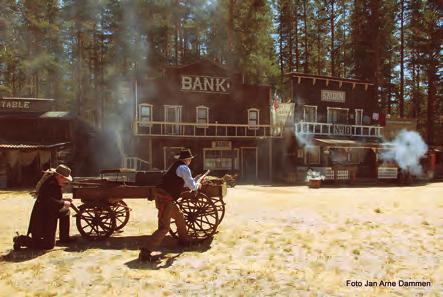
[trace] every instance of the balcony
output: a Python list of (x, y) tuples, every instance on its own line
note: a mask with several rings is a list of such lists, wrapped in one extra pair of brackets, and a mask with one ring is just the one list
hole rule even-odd
[(282, 130), (280, 126), (264, 125), (232, 124), (205, 123), (166, 122), (150, 121), (136, 121), (134, 124), (134, 133), (138, 136), (152, 136), (175, 137), (189, 137), (212, 138), (278, 138), (282, 137)]
[(295, 124), (295, 135), (313, 135), (336, 136), (343, 136), (366, 137), (382, 137), (382, 131), (383, 127), (377, 126), (356, 125), (338, 124), (329, 123), (309, 122), (301, 121)]

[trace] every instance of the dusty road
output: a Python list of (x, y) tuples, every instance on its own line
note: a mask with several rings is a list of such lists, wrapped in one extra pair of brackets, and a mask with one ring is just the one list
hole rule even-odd
[[(126, 200), (132, 209), (131, 218), (124, 231), (101, 243), (91, 243), (81, 239), (71, 246), (60, 246), (46, 253), (11, 252), (12, 240), (15, 231), (25, 232), (34, 200), (24, 192), (0, 192), (0, 254), (0, 296), (7, 296), (132, 296), (443, 296), (443, 182), (413, 187), (324, 188), (312, 190), (304, 186), (289, 187), (239, 186), (228, 190), (226, 216), (212, 242), (192, 249), (179, 249), (172, 238), (167, 238), (162, 247), (167, 256), (157, 265), (142, 264), (137, 261), (138, 247), (156, 227), (154, 203), (143, 200)], [(430, 286), (399, 286), (400, 280), (431, 282)], [(380, 281), (396, 283), (395, 287), (380, 286)], [(362, 287), (347, 285), (348, 281), (362, 282)], [(71, 229), (73, 235), (79, 234), (72, 218)], [(377, 286), (365, 287), (366, 281), (374, 282)]]

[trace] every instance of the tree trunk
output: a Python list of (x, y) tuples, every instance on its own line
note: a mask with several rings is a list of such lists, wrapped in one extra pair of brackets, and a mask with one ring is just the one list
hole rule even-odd
[(308, 62), (309, 57), (308, 52), (309, 52), (308, 43), (308, 38), (307, 19), (307, 0), (303, 0), (303, 11), (304, 33), (304, 73), (308, 73), (309, 71), (309, 60)]
[(429, 69), (427, 70), (428, 86), (427, 110), (427, 125), (426, 123), (427, 131), (427, 143), (429, 144), (433, 144), (434, 137), (434, 104), (436, 92), (436, 84), (435, 86), (436, 78), (436, 74), (435, 76), (436, 71), (434, 65), (429, 65)]
[(295, 65), (297, 73), (299, 71), (300, 63), (300, 57), (298, 33), (299, 33), (298, 30), (298, 0), (297, 1), (297, 5), (294, 9), (294, 20), (295, 24), (294, 25), (295, 43)]
[(331, 42), (331, 52), (330, 50), (331, 58), (331, 76), (336, 76), (335, 69), (335, 46), (334, 48), (335, 40), (334, 36), (335, 30), (335, 23), (334, 6), (335, 0), (331, 0), (331, 11), (330, 22)]
[(283, 54), (283, 34), (282, 30), (283, 22), (283, 6), (281, 6), (280, 9), (279, 24), (278, 28), (279, 38), (279, 54), (280, 74), (280, 81), (283, 82), (284, 74)]
[(400, 0), (401, 9), (400, 14), (400, 90), (399, 103), (399, 107), (400, 117), (404, 117), (404, 0)]

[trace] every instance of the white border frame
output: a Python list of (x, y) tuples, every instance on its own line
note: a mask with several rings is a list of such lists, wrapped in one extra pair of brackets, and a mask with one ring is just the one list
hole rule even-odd
[(233, 168), (229, 169), (212, 169), (212, 168), (209, 170), (222, 170), (235, 171), (239, 171), (241, 170), (240, 165), (240, 149), (238, 148), (203, 148), (203, 169), (206, 170), (208, 169), (205, 167), (206, 151), (214, 151), (218, 150), (223, 151), (221, 150), (228, 151), (236, 151), (236, 156), (238, 160), (238, 163), (239, 167), (237, 170), (235, 167), (235, 162), (234, 160)]
[(195, 127), (200, 128), (208, 128), (209, 118), (209, 107), (202, 105), (200, 105), (196, 107), (196, 123), (199, 124), (198, 119), (198, 110), (201, 109), (205, 109), (207, 114), (206, 123), (206, 125), (202, 123), (201, 125), (198, 125)]
[(317, 122), (318, 118), (318, 106), (312, 105), (303, 105), (303, 119), (306, 123), (307, 122), (306, 119), (305, 107), (314, 107), (315, 109), (315, 118), (314, 122)]
[(248, 109), (247, 110), (247, 119), (248, 129), (251, 130), (258, 130), (259, 128), (260, 127), (255, 127), (255, 125), (250, 125), (249, 122), (249, 115), (250, 111), (256, 111), (257, 113), (257, 121), (256, 125), (260, 125), (260, 110), (256, 108), (250, 108)]
[[(153, 105), (148, 103), (140, 103), (138, 106), (138, 116), (137, 120), (140, 124), (141, 126), (146, 127), (152, 127), (152, 124), (148, 124), (148, 123), (153, 121)], [(142, 116), (141, 118), (142, 113), (141, 111), (143, 107), (149, 107), (151, 108), (150, 115), (150, 120), (146, 123), (142, 121)]]
[[(166, 122), (170, 122), (168, 121), (167, 120), (167, 109), (170, 108), (176, 108), (176, 109), (178, 112), (178, 121), (173, 121), (177, 123), (178, 132), (176, 133), (172, 133), (172, 130), (171, 133), (167, 135), (180, 135), (182, 131), (181, 130), (181, 125), (179, 125), (182, 120), (182, 105), (163, 105), (164, 107), (164, 121)], [(165, 128), (168, 127), (167, 125)], [(172, 125), (171, 128), (173, 127)]]
[[(331, 124), (335, 124), (331, 122), (330, 121), (330, 117), (329, 110), (334, 109), (342, 110), (346, 110), (347, 112), (347, 118), (349, 118), (349, 108), (332, 107), (327, 107), (327, 123)], [(339, 123), (334, 123), (337, 124), (341, 124)]]
[[(363, 109), (355, 109), (355, 125), (363, 125)], [(357, 123), (357, 112), (360, 111), (361, 111), (361, 123)]]

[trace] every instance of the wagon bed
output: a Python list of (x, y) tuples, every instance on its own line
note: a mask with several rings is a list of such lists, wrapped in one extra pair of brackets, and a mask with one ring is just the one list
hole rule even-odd
[[(158, 184), (161, 177), (162, 171), (142, 173), (124, 169), (102, 169), (100, 178), (76, 178), (72, 185), (73, 198), (81, 200), (83, 204), (77, 208), (73, 206), (76, 213), (76, 224), (81, 236), (91, 240), (97, 240), (109, 237), (116, 231), (122, 230), (124, 226), (128, 223), (131, 209), (126, 204), (123, 199), (154, 199), (156, 188), (154, 184)], [(213, 235), (224, 216), (225, 206), (223, 199), (227, 192), (225, 182), (216, 183), (212, 181), (203, 185), (201, 190), (197, 192), (184, 191), (176, 201), (177, 205), (183, 213), (188, 227), (189, 235), (197, 239), (204, 239)], [(128, 173), (135, 173), (137, 177), (133, 182), (124, 177)], [(170, 235), (177, 236), (176, 228), (171, 225)], [(113, 174), (118, 177), (112, 179), (104, 178), (104, 174)]]

